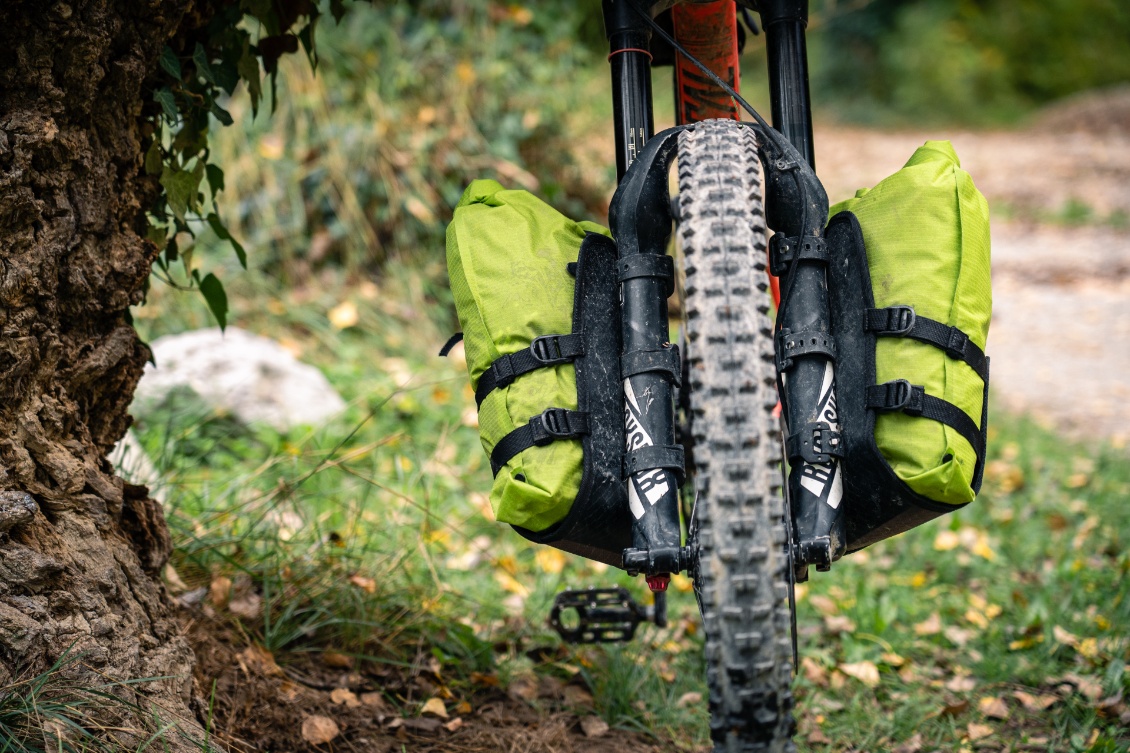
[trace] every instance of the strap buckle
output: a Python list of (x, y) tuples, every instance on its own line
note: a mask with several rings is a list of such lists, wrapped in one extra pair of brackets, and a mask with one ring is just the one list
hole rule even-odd
[(513, 363), (512, 354), (506, 354), (494, 361), (491, 365), (494, 371), (496, 383), (496, 388), (500, 388), (505, 387), (512, 383), (517, 377)]
[(822, 237), (808, 236), (787, 237), (780, 233), (772, 235), (769, 241), (769, 257), (770, 271), (773, 276), (781, 277), (787, 273), (792, 264), (803, 260), (827, 263), (828, 257), (826, 241)]
[(913, 385), (906, 379), (898, 379), (884, 384), (886, 391), (886, 400), (882, 410), (893, 411), (901, 411), (909, 415), (916, 416), (921, 415), (923, 410), (923, 403), (924, 387)]
[(886, 308), (887, 322), (881, 334), (900, 336), (906, 336), (913, 330), (916, 324), (916, 313), (913, 307), (908, 305), (897, 305)]
[(955, 359), (964, 360), (966, 353), (966, 349), (969, 343), (969, 337), (962, 331), (956, 327), (950, 327), (949, 329), (947, 342), (944, 349), (948, 355)]
[(563, 353), (559, 339), (560, 335), (543, 335), (533, 339), (529, 349), (534, 359), (543, 364), (550, 365), (569, 360)]
[(558, 439), (569, 438), (576, 436), (577, 432), (569, 423), (569, 410), (562, 408), (548, 408), (540, 415), (531, 418), (529, 424), (533, 434), (532, 440), (535, 446), (545, 446)]
[(840, 431), (833, 430), (827, 422), (813, 422), (807, 424), (799, 431), (787, 438), (786, 445), (786, 450), (790, 460), (799, 457), (811, 464), (829, 464), (833, 458), (843, 457), (842, 435)]

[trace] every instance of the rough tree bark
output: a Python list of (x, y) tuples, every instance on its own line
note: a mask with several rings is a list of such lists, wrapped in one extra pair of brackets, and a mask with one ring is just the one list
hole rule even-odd
[[(157, 248), (145, 239), (144, 211), (159, 188), (141, 169), (142, 107), (152, 107), (146, 79), (156, 68), (161, 46), (187, 22), (192, 0), (5, 0), (0, 3), (0, 683), (44, 669), (68, 650), (82, 657), (65, 671), (90, 674), (91, 680), (172, 677), (177, 679), (133, 686), (130, 699), (148, 710), (149, 718), (125, 719), (140, 729), (157, 714), (165, 721), (180, 719), (188, 732), (199, 731), (192, 701), (192, 653), (179, 631), (158, 573), (169, 555), (170, 541), (160, 506), (143, 488), (122, 483), (104, 458), (129, 426), (128, 405), (149, 353), (127, 320), (128, 306), (138, 303)], [(168, 749), (190, 749), (174, 734)], [(121, 716), (124, 706), (105, 712)]]

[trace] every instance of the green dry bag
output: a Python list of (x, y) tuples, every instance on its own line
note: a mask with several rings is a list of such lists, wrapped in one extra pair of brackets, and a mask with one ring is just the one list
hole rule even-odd
[(494, 180), (477, 180), (466, 189), (447, 231), (447, 258), (450, 281), (462, 330), (470, 379), (478, 403), (480, 435), (495, 476), (490, 496), (497, 520), (510, 524), (528, 538), (618, 566), (629, 541), (630, 524), (620, 466), (624, 448), (623, 399), (619, 382), (620, 316), (615, 246), (606, 229), (592, 222), (573, 222), (527, 191), (505, 189)]
[(857, 549), (972, 501), (980, 487), (985, 455), (989, 359), (984, 355), (991, 313), (989, 217), (986, 203), (948, 141), (930, 141), (918, 149), (900, 171), (832, 208), (828, 227), (829, 283), (833, 330), (838, 345), (837, 396), (843, 425), (845, 496), (849, 505), (849, 549)]

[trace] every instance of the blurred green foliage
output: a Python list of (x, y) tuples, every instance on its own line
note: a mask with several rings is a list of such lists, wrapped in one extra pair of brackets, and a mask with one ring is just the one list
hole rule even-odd
[[(235, 125), (214, 133), (215, 160), (227, 171), (227, 219), (233, 234), (247, 246), (251, 263), (274, 271), (285, 284), (303, 284), (312, 272), (330, 265), (354, 273), (376, 271), (385, 260), (421, 254), (442, 259), (445, 225), (466, 184), (473, 178), (493, 177), (509, 187), (532, 189), (574, 217), (602, 214), (604, 186), (587, 183), (573, 161), (567, 117), (578, 105), (582, 67), (591, 64), (591, 54), (573, 41), (584, 14), (572, 7), (544, 3), (505, 5), (478, 0), (457, 3), (354, 3), (340, 24), (322, 23), (317, 28), (318, 65), (315, 71), (297, 55), (279, 61), (278, 105), (273, 117), (254, 117), (246, 98), (230, 102)], [(204, 233), (204, 246), (217, 247), (216, 238)]]
[(864, 3), (835, 0), (813, 0), (813, 98), (843, 118), (863, 122), (894, 121), (911, 122), (936, 121), (977, 125), (1014, 121), (1040, 105), (1082, 90), (1130, 82), (1130, 5), (1119, 0), (874, 0)]

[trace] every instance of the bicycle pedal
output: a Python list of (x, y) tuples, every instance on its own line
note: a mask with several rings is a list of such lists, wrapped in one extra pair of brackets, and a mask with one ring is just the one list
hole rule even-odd
[(569, 589), (557, 594), (550, 613), (549, 622), (564, 641), (574, 644), (625, 642), (632, 640), (640, 622), (654, 621), (655, 608), (639, 605), (625, 587)]

